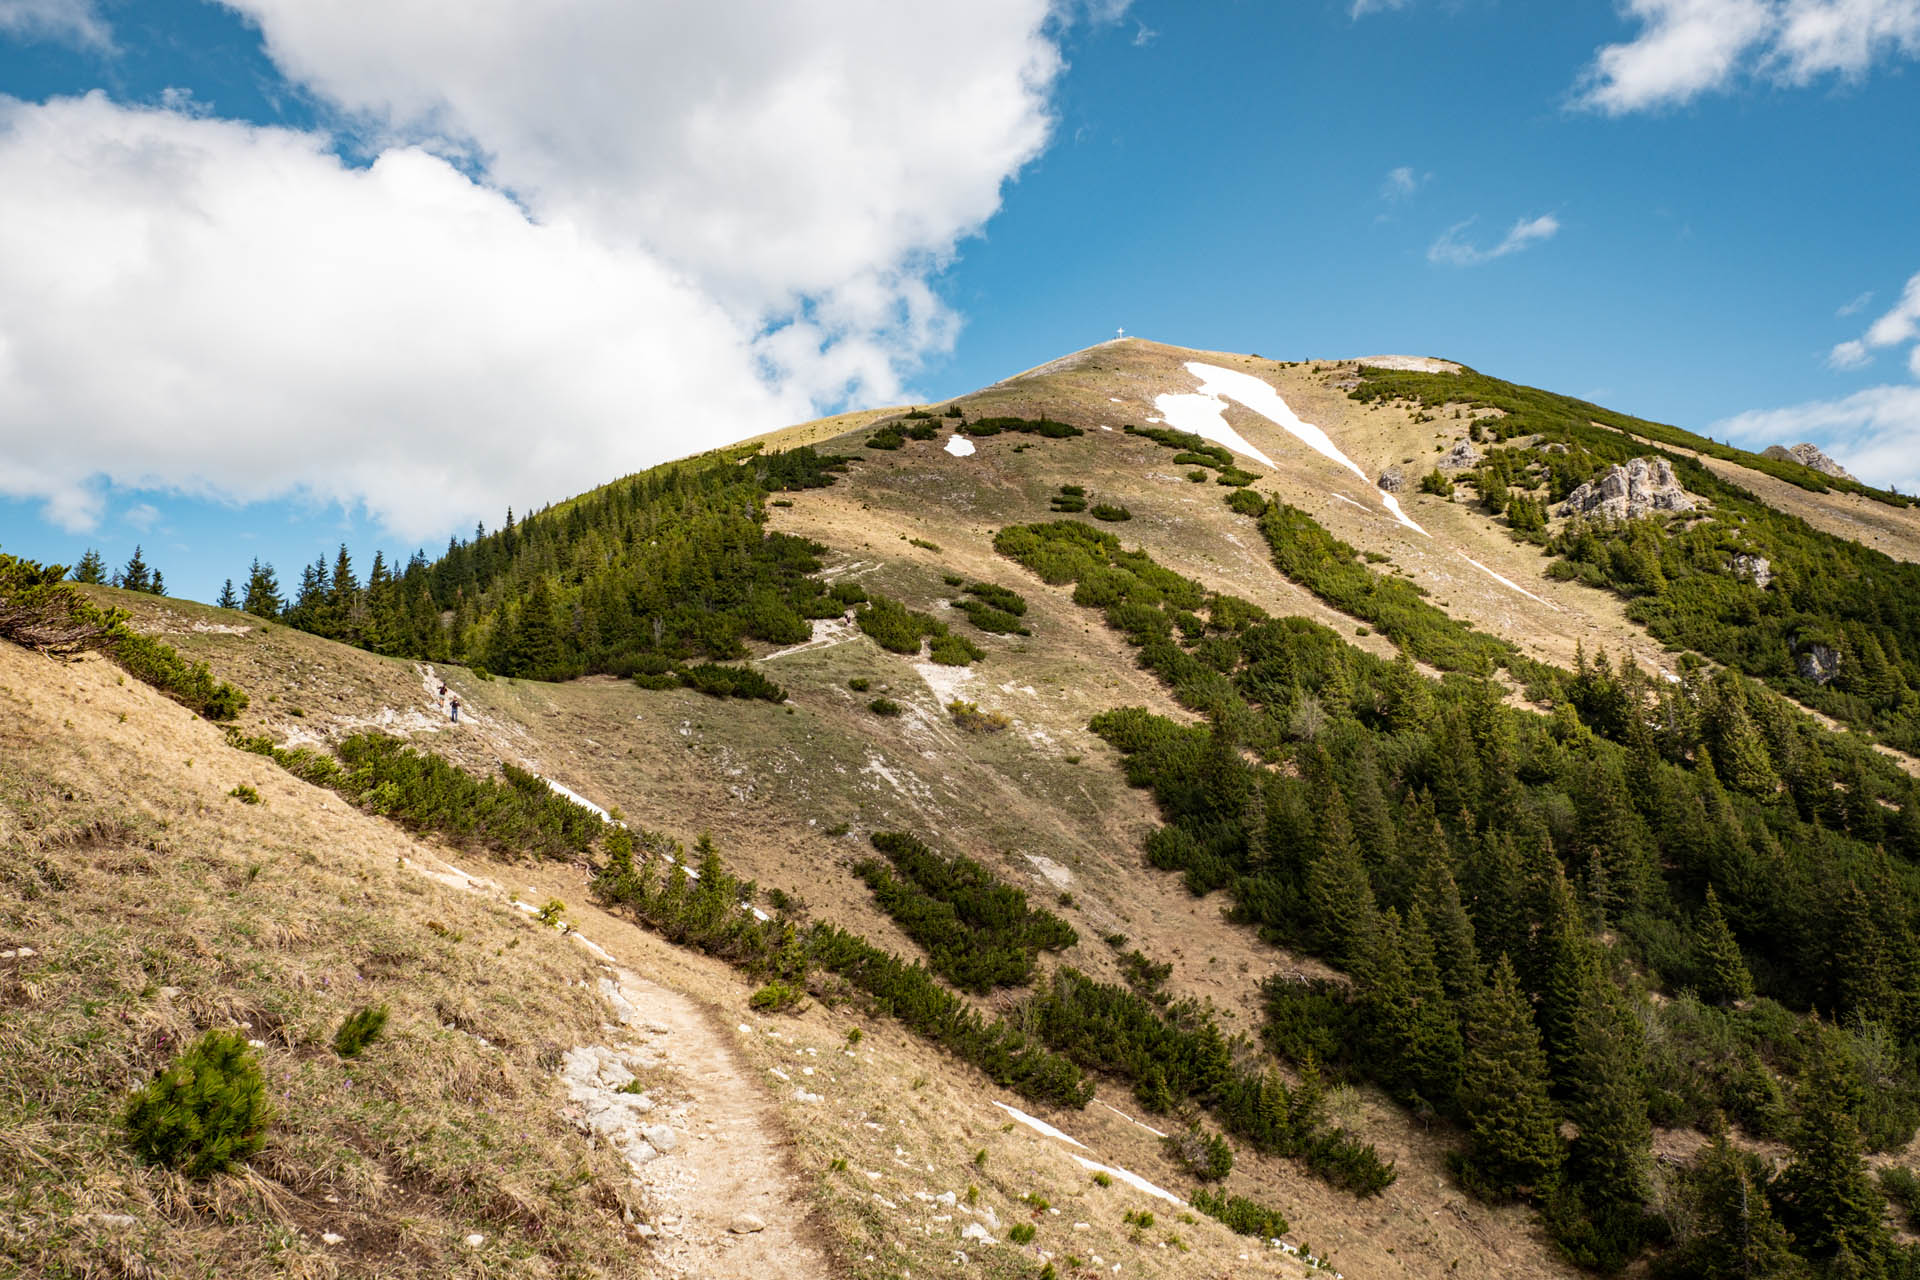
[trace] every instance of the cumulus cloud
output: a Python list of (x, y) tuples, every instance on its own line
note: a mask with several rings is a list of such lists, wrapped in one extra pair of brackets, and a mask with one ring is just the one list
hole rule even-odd
[(1872, 290), (1863, 292), (1836, 310), (1836, 317), (1844, 318), (1858, 313), (1870, 305), (1875, 295)]
[(1466, 240), (1465, 234), (1475, 220), (1470, 218), (1449, 228), (1430, 246), (1427, 257), (1432, 263), (1456, 266), (1473, 266), (1513, 254), (1555, 236), (1561, 228), (1558, 220), (1550, 213), (1533, 218), (1520, 218), (1500, 242), (1488, 248), (1479, 247)]
[(570, 223), (535, 224), (510, 200), (419, 149), (391, 149), (365, 170), (344, 166), (321, 135), (118, 106), (98, 96), (0, 110), (0, 366), (0, 493), (47, 500), (47, 517), (69, 529), (90, 528), (102, 514), (96, 480), (248, 502), (298, 491), (320, 500), (358, 505), (405, 537), (421, 538), (507, 506), (560, 497), (649, 463), (806, 416), (809, 389), (848, 378), (891, 389), (889, 357), (860, 342), (820, 349), (782, 331), (763, 337), (678, 274), (643, 253), (606, 246)]
[(23, 39), (45, 39), (94, 48), (104, 48), (110, 44), (110, 29), (91, 0), (0, 0), (0, 34)]
[(89, 528), (101, 518), (104, 481), (248, 501), (295, 492), (365, 508), (401, 535), (424, 536), (505, 507), (561, 497), (625, 471), (796, 420), (845, 399), (894, 399), (921, 359), (950, 345), (957, 323), (930, 281), (998, 208), (1003, 188), (1048, 142), (1062, 22), (1118, 19), (1123, 1), (986, 0), (962, 9), (892, 0), (775, 0), (707, 7), (576, 0), (469, 7), (455, 19), (432, 0), (228, 0), (258, 26), (276, 66), (324, 105), (325, 130), (260, 129), (196, 114), (190, 102), (137, 109), (94, 97), (0, 107), (0, 432), (27, 443), (0, 456), (0, 494), (39, 498), (63, 527)]
[(1861, 479), (1873, 484), (1896, 486), (1905, 493), (1920, 492), (1920, 386), (1897, 385), (1868, 388), (1841, 399), (1810, 402), (1786, 408), (1747, 412), (1714, 424), (1708, 432), (1756, 449), (1777, 443), (1813, 440)]
[(1626, 0), (1623, 11), (1641, 26), (1633, 40), (1602, 47), (1575, 89), (1575, 105), (1615, 115), (1684, 104), (1703, 94), (1727, 88), (1746, 75), (1800, 87), (1828, 74), (1858, 80), (1883, 58), (1920, 57), (1920, 0)]
[(1350, 16), (1356, 20), (1371, 13), (1398, 10), (1406, 7), (1411, 0), (1353, 0), (1350, 9)]
[(1911, 365), (1920, 377), (1920, 272), (1907, 281), (1899, 301), (1889, 310), (1875, 320), (1862, 337), (1837, 344), (1830, 353), (1828, 362), (1833, 368), (1846, 369), (1859, 367), (1869, 362), (1874, 351), (1913, 342), (1917, 344), (1910, 356)]

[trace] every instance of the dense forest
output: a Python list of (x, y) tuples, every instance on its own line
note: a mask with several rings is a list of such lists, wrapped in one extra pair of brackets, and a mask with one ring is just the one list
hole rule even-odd
[[(1488, 510), (1501, 514), (1516, 536), (1544, 544), (1560, 561), (1554, 572), (1615, 591), (1629, 600), (1628, 615), (1671, 646), (1690, 649), (1769, 683), (1820, 711), (1905, 749), (1920, 749), (1920, 567), (1819, 530), (1764, 503), (1687, 455), (1648, 447), (1642, 440), (1674, 445), (1721, 457), (1816, 491), (1838, 488), (1897, 505), (1912, 500), (1784, 461), (1739, 451), (1673, 428), (1628, 417), (1583, 402), (1475, 374), (1424, 374), (1367, 369), (1351, 396), (1368, 401), (1405, 400), (1433, 408), (1449, 405), (1498, 411), (1471, 424), (1475, 436), (1516, 443), (1491, 450), (1478, 469), (1468, 473)], [(1685, 490), (1707, 501), (1702, 510), (1628, 520), (1574, 518), (1547, 529), (1546, 510), (1610, 466), (1650, 453), (1668, 458)]]
[[(1193, 893), (1228, 892), (1235, 916), (1275, 943), (1325, 957), (1344, 981), (1269, 983), (1267, 1046), (1305, 1069), (1370, 1081), (1462, 1134), (1459, 1181), (1481, 1196), (1533, 1200), (1569, 1257), (1608, 1270), (1661, 1242), (1679, 1275), (1790, 1275), (1806, 1260), (1846, 1275), (1909, 1275), (1915, 1262), (1890, 1239), (1861, 1155), (1905, 1144), (1920, 1121), (1920, 809), (1913, 780), (1752, 681), (1693, 665), (1675, 686), (1598, 656), (1549, 681), (1549, 714), (1509, 706), (1502, 685), (1481, 674), (1424, 679), (1408, 659), (1376, 659), (1322, 626), (1208, 591), (1086, 524), (1065, 521), (1002, 530), (996, 548), (1105, 616), (1201, 724), (1116, 708), (1093, 725), (1124, 757), (1131, 782), (1151, 789), (1166, 821), (1145, 846), (1153, 865), (1182, 873)], [(1712, 1147), (1680, 1205), (1655, 1206), (1649, 1141), (1653, 1124), (1719, 1135), (1727, 1122), (1793, 1152), (1777, 1175)], [(1780, 1246), (1746, 1271), (1711, 1261), (1738, 1249), (1761, 1211)]]
[(745, 638), (790, 644), (808, 638), (811, 618), (837, 616), (847, 607), (811, 576), (819, 567), (817, 545), (763, 529), (767, 494), (829, 485), (847, 461), (806, 448), (770, 455), (734, 450), (658, 467), (517, 521), (510, 511), (500, 529), (452, 541), (434, 562), (418, 552), (400, 569), (376, 552), (362, 581), (347, 547), (306, 567), (287, 600), (273, 566), (253, 562), (239, 604), (248, 612), (384, 654), (457, 662), (498, 674), (552, 680), (592, 673), (659, 675), (682, 659), (743, 657)]

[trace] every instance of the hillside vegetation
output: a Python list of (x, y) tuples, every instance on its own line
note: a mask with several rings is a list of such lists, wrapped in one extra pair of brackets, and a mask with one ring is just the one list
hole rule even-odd
[[(149, 596), (125, 606), (184, 652), (162, 666), (255, 682), (229, 743), (276, 778), (345, 800), (355, 821), (576, 876), (606, 920), (629, 922), (727, 976), (734, 1007), (813, 1035), (828, 1061), (779, 1059), (802, 1124), (872, 1035), (912, 1062), (804, 1143), (810, 1184), (852, 1273), (1055, 1275), (1193, 1267), (1298, 1269), (1309, 1252), (1357, 1274), (1643, 1269), (1679, 1276), (1908, 1276), (1920, 1267), (1899, 1211), (1920, 1114), (1920, 783), (1874, 745), (1920, 746), (1920, 570), (1808, 526), (1676, 452), (1671, 460), (1696, 509), (1617, 523), (1560, 513), (1569, 493), (1616, 463), (1672, 449), (1707, 452), (1817, 493), (1833, 478), (1486, 376), (1325, 367), (1116, 342), (944, 406), (870, 418), (792, 452), (727, 451), (633, 476), (391, 570), (380, 556), (362, 583), (345, 548), (281, 607), (262, 566), (247, 626), (200, 627)], [(964, 1186), (1000, 1177), (997, 1128), (902, 1099), (1006, 1095), (1185, 1197), (1101, 1208), (1099, 1262), (1050, 1200), (1106, 1193), (1114, 1179), (992, 1184), (1021, 1217), (962, 1238)], [(1153, 424), (1152, 406), (1190, 357), (1235, 363), (1273, 381), (1374, 473), (1412, 463), (1403, 526), (1340, 469), (1236, 405), (1231, 420), (1278, 464), (1256, 475), (1221, 444)], [(69, 605), (45, 570), (22, 570), (14, 597), (53, 617)], [(554, 776), (616, 808), (610, 821), (549, 791)], [(915, 1233), (888, 1216), (920, 1193), (934, 1217)], [(875, 1190), (881, 1166), (926, 1171), (926, 1185)], [(432, 695), (448, 679), (468, 712), (454, 728)], [(1479, 456), (1410, 481), (1464, 438)], [(1288, 1252), (1231, 1234), (1294, 1231)]]

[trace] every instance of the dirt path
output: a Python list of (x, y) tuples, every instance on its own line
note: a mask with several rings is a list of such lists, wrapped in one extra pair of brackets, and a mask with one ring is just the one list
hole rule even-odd
[[(733, 1050), (733, 1033), (718, 1025), (713, 1014), (691, 997), (640, 975), (635, 969), (649, 966), (649, 941), (631, 925), (591, 906), (569, 907), (569, 936), (597, 960), (622, 1044), (585, 1048), (626, 1064), (655, 1103), (644, 1115), (647, 1141), (614, 1144), (625, 1153), (642, 1152), (632, 1172), (657, 1214), (641, 1231), (653, 1239), (653, 1255), (670, 1273), (699, 1280), (825, 1280), (834, 1273), (808, 1219), (809, 1205), (789, 1156), (790, 1143), (771, 1104)], [(570, 901), (584, 902), (584, 886), (549, 868), (513, 867), (515, 880), (531, 879), (531, 895), (517, 895), (495, 880), (476, 876), (448, 862), (412, 864), (414, 869), (440, 883), (494, 899), (530, 915), (537, 909), (525, 899), (564, 893)]]

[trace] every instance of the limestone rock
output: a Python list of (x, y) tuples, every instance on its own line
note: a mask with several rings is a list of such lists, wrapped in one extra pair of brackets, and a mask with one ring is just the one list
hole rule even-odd
[(1638, 457), (1609, 468), (1596, 479), (1574, 489), (1560, 509), (1560, 515), (1603, 515), (1614, 520), (1643, 518), (1656, 512), (1681, 512), (1695, 510), (1696, 502), (1679, 484), (1670, 463), (1664, 458)]
[(1796, 661), (1798, 673), (1804, 678), (1824, 686), (1832, 681), (1839, 673), (1841, 662), (1839, 653), (1827, 645), (1815, 642), (1798, 654)]
[(987, 1228), (977, 1223), (970, 1223), (961, 1231), (962, 1240), (976, 1240), (982, 1243), (991, 1245), (997, 1243), (990, 1233)]
[(1753, 553), (1736, 553), (1731, 558), (1730, 567), (1735, 576), (1750, 581), (1757, 587), (1763, 590), (1767, 588), (1772, 578), (1770, 562), (1766, 557)]
[(677, 1147), (679, 1140), (678, 1132), (666, 1125), (653, 1125), (643, 1128), (642, 1134), (649, 1144), (661, 1153), (670, 1152)]
[(1482, 461), (1482, 455), (1470, 439), (1460, 439), (1442, 458), (1439, 465), (1444, 469), (1468, 469), (1476, 466)]
[(759, 1232), (765, 1229), (766, 1223), (759, 1217), (751, 1213), (741, 1213), (734, 1218), (729, 1227), (729, 1231), (734, 1234), (750, 1234)]
[(1858, 480), (1816, 446), (1806, 441), (1789, 447), (1774, 444), (1763, 451), (1762, 456), (1774, 459), (1797, 462), (1814, 470), (1833, 477), (1851, 480)]
[(1381, 473), (1377, 481), (1378, 487), (1383, 491), (1389, 493), (1399, 493), (1404, 489), (1406, 482), (1404, 472), (1398, 467), (1390, 467)]

